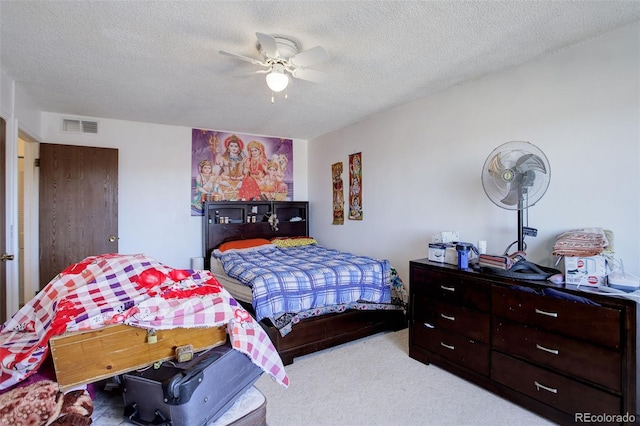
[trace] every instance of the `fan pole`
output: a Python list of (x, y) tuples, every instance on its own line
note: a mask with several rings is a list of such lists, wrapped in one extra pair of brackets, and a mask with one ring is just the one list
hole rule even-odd
[(518, 251), (524, 251), (524, 241), (523, 222), (523, 218), (524, 212), (522, 198), (518, 203)]

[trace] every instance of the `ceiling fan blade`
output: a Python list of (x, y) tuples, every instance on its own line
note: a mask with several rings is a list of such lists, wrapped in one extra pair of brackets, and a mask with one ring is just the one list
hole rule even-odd
[(328, 74), (318, 71), (310, 69), (300, 68), (295, 68), (292, 72), (293, 77), (299, 79), (308, 81), (316, 83), (322, 83), (328, 80)]
[(297, 67), (306, 67), (323, 62), (329, 59), (328, 53), (320, 46), (316, 46), (316, 47), (300, 52), (290, 58), (289, 57), (289, 62), (293, 65)]
[(220, 49), (219, 53), (228, 56), (248, 62), (252, 63), (253, 64), (265, 67), (268, 67), (269, 65), (258, 60), (241, 55), (221, 50)]
[(256, 35), (259, 41), (261, 48), (261, 50), (265, 53), (268, 58), (276, 59), (280, 57), (278, 50), (276, 41), (274, 37), (270, 35), (262, 33), (256, 32)]
[(260, 69), (262, 70), (251, 71), (253, 72), (234, 73), (233, 76), (234, 78), (238, 78), (240, 79), (249, 77), (253, 77), (260, 74), (265, 74), (269, 72), (269, 70), (268, 69), (264, 70)]

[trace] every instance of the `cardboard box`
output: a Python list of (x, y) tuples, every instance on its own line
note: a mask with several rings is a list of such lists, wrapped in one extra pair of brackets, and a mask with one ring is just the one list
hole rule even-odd
[(53, 337), (49, 341), (56, 377), (61, 389), (65, 391), (76, 386), (93, 382), (147, 366), (158, 361), (164, 361), (174, 358), (178, 347), (186, 345), (192, 345), (194, 352), (218, 346), (226, 342), (227, 337), (225, 327), (190, 328), (179, 328), (155, 331), (155, 343), (148, 342), (148, 330), (127, 325), (119, 324), (88, 331), (72, 332)]
[(576, 257), (564, 256), (565, 270), (565, 282), (568, 284), (592, 285), (590, 286), (606, 285), (606, 258), (602, 256), (580, 257)]
[(439, 233), (435, 234), (432, 235), (432, 242), (435, 243), (447, 243), (456, 242), (460, 240), (459, 237), (459, 232), (457, 231), (444, 231)]
[(428, 260), (442, 263), (445, 262), (445, 256), (446, 244), (436, 243), (430, 243), (428, 246)]
[(458, 254), (457, 250), (455, 246), (448, 245), (446, 248), (445, 253), (445, 259), (444, 261), (445, 263), (457, 266), (458, 264)]

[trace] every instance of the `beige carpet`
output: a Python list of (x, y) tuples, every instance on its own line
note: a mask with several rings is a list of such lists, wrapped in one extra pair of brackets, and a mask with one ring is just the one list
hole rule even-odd
[(288, 389), (283, 388), (264, 373), (255, 385), (267, 397), (267, 419), (269, 426), (318, 425), (404, 425), (550, 425), (551, 423), (536, 415), (432, 365), (427, 366), (408, 357), (408, 330), (378, 334), (370, 337), (295, 359), (295, 363), (286, 367), (291, 383)]

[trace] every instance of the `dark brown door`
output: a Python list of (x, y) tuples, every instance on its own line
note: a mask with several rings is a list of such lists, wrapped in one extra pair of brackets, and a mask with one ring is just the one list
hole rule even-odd
[[(6, 205), (5, 180), (5, 167), (2, 167), (2, 172), (0, 172), (0, 255), (2, 255), (3, 259), (0, 263), (0, 322), (5, 323), (7, 314), (6, 309), (7, 302), (6, 297), (6, 275), (5, 258), (6, 236), (5, 232), (6, 218)], [(5, 165), (5, 161), (6, 155), (5, 151), (6, 143), (6, 123), (4, 119), (0, 118), (0, 164)]]
[(61, 271), (71, 264), (78, 262), (88, 256), (118, 252), (118, 149), (48, 144), (40, 144), (39, 211), (40, 288), (42, 288)]

